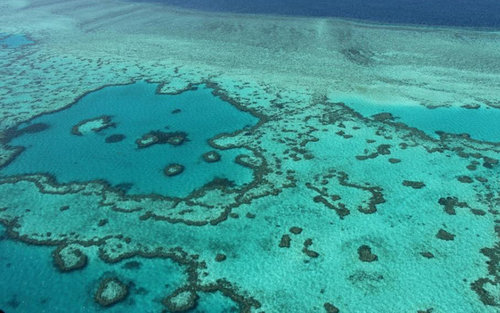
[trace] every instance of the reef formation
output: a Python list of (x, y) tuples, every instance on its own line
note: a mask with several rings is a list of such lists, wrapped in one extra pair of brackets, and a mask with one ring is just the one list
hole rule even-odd
[[(338, 94), (364, 92), (390, 103), (439, 107), (471, 105), (498, 111), (498, 33), (467, 30), (379, 26), (319, 18), (306, 22), (300, 19), (253, 18), (181, 12), (154, 5), (91, 0), (83, 9), (76, 1), (32, 1), (24, 8), (10, 1), (0, 5), (5, 17), (0, 24), (8, 32), (29, 34), (32, 44), (0, 50), (0, 65), (5, 73), (0, 96), (0, 220), (8, 238), (30, 245), (42, 245), (52, 249), (53, 264), (62, 275), (72, 275), (101, 262), (119, 274), (93, 273), (92, 293), (75, 295), (88, 298), (109, 310), (125, 312), (148, 292), (136, 289), (128, 271), (140, 270), (139, 260), (157, 260), (175, 263), (180, 269), (178, 283), (149, 305), (159, 305), (167, 312), (186, 312), (209, 304), (219, 310), (232, 305), (240, 312), (496, 312), (499, 306), (499, 271), (500, 141), (482, 140), (466, 134), (439, 132), (436, 137), (386, 114), (366, 117), (338, 100)], [(249, 175), (243, 181), (214, 171), (203, 183), (175, 196), (154, 192), (123, 192), (141, 183), (124, 180), (111, 183), (103, 179), (64, 180), (49, 167), (33, 172), (8, 173), (31, 147), (12, 144), (54, 130), (54, 124), (41, 122), (45, 117), (62, 114), (115, 86), (129, 86), (145, 91), (153, 85), (157, 96), (188, 97), (190, 93), (205, 92), (228, 104), (240, 114), (249, 114), (256, 122), (233, 130), (214, 133), (193, 156), (192, 164), (205, 167), (236, 166)], [(197, 138), (191, 129), (147, 127), (135, 136), (120, 132), (121, 125), (114, 115), (83, 116), (63, 133), (73, 140), (99, 139), (111, 150), (129, 142), (139, 152), (187, 149)], [(188, 177), (192, 167), (164, 159), (154, 172), (166, 182)], [(169, 106), (167, 118), (181, 118), (190, 111), (189, 101)], [(207, 107), (196, 118), (224, 125), (215, 107)], [(471, 48), (470, 43), (486, 45), (482, 52)], [(46, 25), (37, 18), (42, 15), (54, 19)], [(27, 311), (25, 302), (12, 301), (19, 309)], [(37, 22), (25, 23), (24, 14)], [(1, 299), (18, 299), (9, 293)], [(371, 38), (386, 38), (384, 44)], [(59, 153), (77, 153), (60, 149)]]

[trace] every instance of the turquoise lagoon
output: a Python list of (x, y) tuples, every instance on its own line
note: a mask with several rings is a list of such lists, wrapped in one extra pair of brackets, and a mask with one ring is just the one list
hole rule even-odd
[[(219, 162), (208, 163), (203, 160), (202, 155), (215, 149), (208, 144), (209, 139), (223, 133), (229, 133), (255, 125), (258, 119), (248, 113), (242, 111), (212, 94), (212, 90), (204, 86), (194, 90), (186, 91), (178, 95), (162, 95), (155, 92), (159, 85), (145, 82), (128, 85), (107, 87), (87, 94), (70, 107), (61, 111), (40, 116), (25, 124), (21, 125), (19, 129), (36, 124), (45, 124), (49, 127), (41, 132), (25, 133), (8, 143), (13, 146), (22, 146), (26, 149), (0, 173), (4, 175), (17, 175), (31, 173), (47, 173), (54, 176), (59, 183), (90, 181), (100, 179), (105, 180), (113, 186), (117, 186), (133, 194), (147, 194), (152, 193), (171, 196), (186, 196), (192, 191), (217, 178), (227, 179), (239, 185), (252, 181), (252, 170), (234, 163), (237, 155), (249, 152), (244, 149), (217, 150), (221, 157)], [(183, 132), (187, 134), (187, 140), (180, 145), (159, 144), (140, 149), (135, 141), (151, 131), (174, 132)], [(70, 133), (73, 127), (84, 120), (97, 118), (101, 116), (110, 116), (113, 126), (96, 132), (92, 131), (80, 136)], [(162, 172), (166, 166), (173, 163), (184, 165), (184, 171), (179, 175), (168, 177)], [(113, 135), (122, 136), (123, 140), (116, 142), (107, 142), (106, 138)]]
[(491, 108), (486, 106), (481, 106), (477, 108), (452, 107), (450, 108), (444, 107), (428, 108), (424, 106), (415, 104), (383, 103), (375, 102), (365, 98), (349, 97), (351, 98), (338, 98), (334, 100), (337, 102), (342, 102), (359, 113), (367, 117), (382, 113), (391, 113), (396, 122), (400, 122), (423, 131), (430, 136), (435, 138), (439, 138), (438, 131), (454, 134), (461, 134), (466, 133), (473, 139), (491, 142), (500, 142), (500, 109)]
[(25, 45), (31, 44), (35, 43), (26, 36), (21, 34), (10, 34), (0, 33), (0, 47), (13, 49), (21, 47)]

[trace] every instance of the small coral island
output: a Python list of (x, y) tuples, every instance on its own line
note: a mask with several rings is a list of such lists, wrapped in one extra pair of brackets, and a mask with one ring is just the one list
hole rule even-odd
[(164, 174), (169, 177), (175, 176), (181, 174), (184, 170), (184, 166), (180, 164), (174, 163), (167, 165), (164, 169)]
[(63, 272), (67, 272), (75, 270), (84, 268), (88, 263), (88, 259), (86, 255), (82, 251), (78, 245), (65, 245), (55, 250), (53, 254), (54, 262), (58, 269)]
[(192, 290), (179, 289), (167, 298), (163, 300), (163, 304), (168, 308), (170, 312), (185, 312), (190, 310), (196, 307), (199, 296)]
[(177, 132), (150, 131), (142, 136), (142, 137), (136, 140), (137, 147), (140, 149), (149, 147), (158, 144), (169, 144), (173, 146), (179, 146), (188, 141), (188, 137), (187, 133), (179, 131)]
[(220, 161), (221, 157), (221, 156), (218, 152), (214, 151), (211, 151), (204, 153), (202, 156), (205, 162), (210, 163), (212, 163)]
[(103, 279), (100, 283), (97, 291), (94, 298), (96, 302), (102, 306), (110, 306), (124, 300), (128, 295), (128, 286), (121, 281), (117, 278), (113, 277), (114, 278), (109, 278)]
[(112, 121), (111, 116), (105, 115), (97, 117), (83, 120), (78, 123), (72, 127), (71, 131), (72, 135), (81, 136), (94, 132), (96, 133), (108, 128), (117, 126)]

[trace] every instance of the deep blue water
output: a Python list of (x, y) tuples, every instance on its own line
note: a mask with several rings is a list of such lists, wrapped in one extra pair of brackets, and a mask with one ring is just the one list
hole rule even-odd
[(450, 26), (481, 27), (496, 28), (500, 27), (500, 0), (494, 0), (374, 0), (256, 0), (250, 1), (242, 0), (129, 0), (140, 2), (159, 2), (185, 8), (209, 11), (263, 14), (291, 15), (300, 16), (325, 16), (357, 19), (373, 21), (382, 23), (415, 24)]

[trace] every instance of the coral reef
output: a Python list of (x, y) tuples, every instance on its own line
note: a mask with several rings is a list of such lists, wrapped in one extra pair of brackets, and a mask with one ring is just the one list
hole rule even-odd
[(121, 281), (117, 278), (113, 277), (104, 279), (100, 282), (94, 298), (96, 302), (102, 306), (106, 307), (111, 306), (117, 303), (122, 301), (129, 295), (128, 286)]
[(221, 157), (219, 153), (215, 151), (211, 151), (204, 153), (202, 156), (205, 162), (210, 163), (212, 163), (220, 161)]
[(165, 167), (164, 170), (164, 174), (169, 177), (174, 176), (181, 174), (184, 170), (184, 166), (183, 165), (174, 163), (175, 164), (170, 164)]

